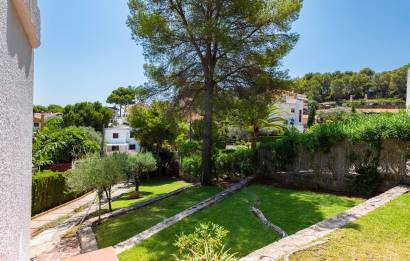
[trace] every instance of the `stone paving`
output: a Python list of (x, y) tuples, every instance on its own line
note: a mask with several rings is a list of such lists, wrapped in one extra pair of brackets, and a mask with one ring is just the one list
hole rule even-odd
[(331, 233), (337, 229), (345, 226), (355, 220), (384, 205), (395, 198), (410, 191), (410, 188), (406, 186), (398, 186), (391, 189), (384, 193), (370, 199), (357, 206), (339, 214), (334, 217), (316, 224), (264, 247), (242, 258), (241, 261), (265, 261), (276, 260), (280, 258), (286, 257), (293, 253), (305, 248), (310, 245), (315, 241)]
[[(65, 257), (76, 255), (80, 253), (80, 249), (78, 239), (74, 237), (70, 239), (62, 239), (63, 235), (72, 227), (80, 223), (84, 216), (87, 214), (88, 208), (78, 213), (70, 213), (71, 217), (55, 227), (46, 230), (33, 237), (30, 242), (31, 248), (31, 254), (30, 252), (31, 259), (37, 261), (60, 260)], [(130, 184), (119, 184), (113, 188), (113, 199), (128, 191), (133, 186)], [(90, 207), (89, 214), (98, 210), (98, 204), (95, 204)], [(63, 212), (58, 209), (56, 209), (46, 214), (50, 217), (54, 217), (52, 212)], [(93, 198), (91, 200), (84, 203), (83, 199), (79, 199), (85, 204), (92, 202)], [(50, 219), (48, 222), (54, 221)], [(58, 214), (54, 216), (57, 218)]]
[(35, 216), (31, 220), (31, 233), (33, 234), (38, 231), (41, 227), (70, 214), (76, 209), (88, 203), (93, 201), (97, 193), (92, 192), (63, 205), (40, 214)]
[(254, 178), (253, 176), (245, 179), (229, 187), (223, 191), (193, 206), (179, 213), (172, 217), (168, 218), (152, 227), (144, 231), (129, 239), (114, 246), (114, 251), (118, 254), (127, 250), (131, 248), (145, 240), (150, 237), (167, 228), (185, 218), (220, 201), (235, 192), (241, 189), (250, 183)]

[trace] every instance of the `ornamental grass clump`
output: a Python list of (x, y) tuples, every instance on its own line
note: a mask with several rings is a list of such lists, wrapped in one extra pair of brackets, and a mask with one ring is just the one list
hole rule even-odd
[(201, 223), (194, 231), (192, 234), (187, 235), (182, 233), (175, 244), (178, 249), (178, 256), (174, 256), (176, 261), (235, 261), (239, 260), (235, 254), (230, 253), (230, 251), (224, 249), (223, 240), (225, 239), (229, 232), (223, 227), (213, 223)]

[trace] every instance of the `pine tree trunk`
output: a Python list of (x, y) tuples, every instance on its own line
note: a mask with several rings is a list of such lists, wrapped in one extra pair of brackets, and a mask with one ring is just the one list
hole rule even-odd
[(211, 183), (212, 165), (212, 146), (213, 142), (212, 137), (212, 125), (213, 103), (213, 92), (214, 86), (210, 81), (207, 85), (205, 100), (205, 108), (204, 126), (203, 133), (202, 156), (202, 170), (201, 183), (204, 185), (208, 185)]

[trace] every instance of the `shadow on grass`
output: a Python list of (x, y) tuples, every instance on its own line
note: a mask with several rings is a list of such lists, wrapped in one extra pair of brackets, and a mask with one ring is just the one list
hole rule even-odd
[(130, 200), (141, 199), (141, 200), (150, 195), (155, 194), (152, 192), (144, 191), (140, 191), (139, 193), (140, 197), (138, 198), (130, 198), (130, 194), (136, 190), (132, 190), (131, 192), (124, 193), (116, 200)]
[(99, 248), (103, 247), (112, 246), (125, 240), (143, 231), (160, 222), (166, 217), (170, 217), (192, 206), (213, 195), (219, 191), (219, 189), (212, 187), (203, 187), (199, 188), (191, 188), (181, 193), (136, 210), (124, 215), (110, 219), (93, 228), (96, 235)]
[(284, 189), (279, 189), (263, 185), (253, 185), (235, 194), (210, 208), (201, 211), (164, 230), (143, 242), (139, 245), (121, 254), (119, 260), (165, 260), (178, 252), (174, 244), (178, 236), (182, 233), (188, 234), (193, 232), (199, 223), (213, 222), (222, 226), (231, 232), (225, 240), (226, 247), (239, 256), (243, 256), (274, 241), (279, 240), (279, 235), (259, 221), (251, 212), (250, 207), (256, 200), (260, 200), (260, 208), (269, 220), (291, 234), (316, 223), (333, 216), (357, 204), (361, 200), (326, 194), (321, 194), (310, 192), (301, 192)]

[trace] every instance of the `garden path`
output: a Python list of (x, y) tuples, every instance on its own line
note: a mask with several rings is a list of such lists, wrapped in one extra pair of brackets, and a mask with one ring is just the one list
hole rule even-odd
[(42, 227), (50, 223), (57, 221), (61, 218), (70, 214), (74, 212), (74, 210), (91, 202), (95, 199), (96, 194), (95, 192), (91, 192), (84, 195), (69, 202), (56, 207), (50, 210), (48, 210), (32, 217), (31, 222), (31, 234), (35, 233)]
[[(46, 214), (49, 218), (46, 223), (58, 220), (59, 217), (64, 217), (64, 215), (72, 215), (67, 220), (63, 221), (58, 225), (52, 228), (48, 229), (33, 237), (32, 238), (30, 243), (31, 247), (31, 259), (37, 261), (56, 260), (60, 260), (65, 257), (76, 255), (80, 253), (80, 247), (77, 238), (62, 239), (63, 235), (72, 227), (78, 224), (87, 213), (87, 212), (92, 213), (98, 210), (98, 204), (93, 204), (89, 210), (87, 208), (77, 213), (73, 213), (74, 209), (75, 209), (93, 201), (95, 197), (95, 193), (92, 193), (82, 198), (79, 198), (77, 202), (73, 202), (77, 207), (71, 208), (63, 206), (63, 211), (59, 208), (53, 210)], [(113, 198), (117, 197), (126, 192), (132, 187), (132, 184), (119, 184), (114, 186), (112, 194)], [(63, 212), (67, 211), (72, 208), (71, 212), (60, 215)]]
[(264, 247), (242, 258), (241, 261), (265, 261), (276, 260), (280, 258), (289, 256), (291, 254), (309, 246), (317, 240), (331, 233), (337, 229), (345, 226), (355, 220), (384, 205), (395, 198), (405, 193), (410, 192), (410, 187), (404, 186), (397, 186), (381, 194), (366, 201), (359, 205), (339, 214), (334, 217), (316, 224)]

